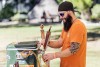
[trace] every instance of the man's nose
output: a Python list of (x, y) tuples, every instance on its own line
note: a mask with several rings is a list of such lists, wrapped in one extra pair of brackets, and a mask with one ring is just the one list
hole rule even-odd
[(63, 19), (62, 15), (61, 17), (60, 15), (60, 19)]

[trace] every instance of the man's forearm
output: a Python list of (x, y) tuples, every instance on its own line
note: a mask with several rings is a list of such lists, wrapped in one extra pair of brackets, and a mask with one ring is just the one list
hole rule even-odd
[(79, 50), (80, 44), (76, 42), (72, 42), (70, 47), (60, 52), (55, 53), (57, 59), (58, 58), (63, 57), (67, 57), (74, 54)]
[(60, 48), (61, 46), (61, 45), (58, 40), (50, 40), (48, 46), (54, 48)]
[(72, 54), (69, 48), (68, 48), (65, 50), (60, 52), (56, 52), (56, 54), (55, 52), (56, 58), (67, 57), (71, 55), (72, 55)]

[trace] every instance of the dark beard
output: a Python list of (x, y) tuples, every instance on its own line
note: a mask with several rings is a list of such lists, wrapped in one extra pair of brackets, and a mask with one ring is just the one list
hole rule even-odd
[(72, 24), (72, 17), (70, 16), (69, 15), (67, 19), (66, 17), (66, 22), (64, 22), (64, 29), (65, 31), (69, 31), (70, 28)]

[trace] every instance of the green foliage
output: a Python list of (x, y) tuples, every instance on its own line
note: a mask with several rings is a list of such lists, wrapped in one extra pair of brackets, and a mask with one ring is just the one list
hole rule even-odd
[[(78, 16), (76, 17), (82, 18), (88, 20), (90, 20), (91, 14), (92, 14), (90, 10), (92, 10), (90, 8), (93, 2), (92, 0), (65, 0), (68, 1), (72, 2), (75, 9), (75, 11), (77, 11), (75, 14)], [(58, 0), (56, 1), (60, 4), (63, 0)], [(81, 17), (80, 15), (81, 13)]]
[(98, 9), (100, 6), (100, 4), (98, 4), (94, 6), (92, 10), (92, 14), (91, 19), (95, 19), (100, 20), (100, 9)]
[(10, 4), (6, 4), (4, 8), (0, 11), (0, 19), (9, 18), (14, 15), (14, 13), (11, 5)]
[(92, 2), (91, 0), (66, 0), (72, 2), (75, 8), (76, 7), (77, 7), (79, 11), (87, 10), (90, 6), (91, 6)]
[(64, 0), (54, 0), (59, 4)]

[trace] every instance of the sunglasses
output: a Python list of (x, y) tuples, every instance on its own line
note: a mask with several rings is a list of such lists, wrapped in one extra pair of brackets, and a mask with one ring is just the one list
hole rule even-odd
[(63, 17), (64, 15), (64, 13), (59, 13), (59, 15)]

